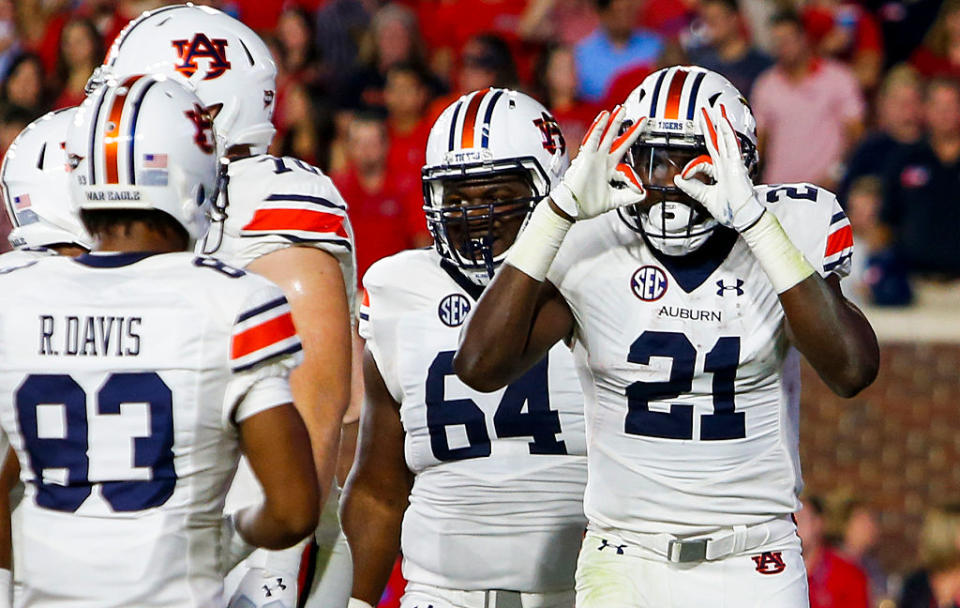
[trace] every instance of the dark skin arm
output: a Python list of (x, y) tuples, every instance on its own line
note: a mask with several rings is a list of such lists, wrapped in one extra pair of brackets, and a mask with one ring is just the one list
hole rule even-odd
[(236, 515), (236, 526), (243, 539), (252, 545), (274, 550), (292, 546), (314, 531), (318, 521), (320, 506), (320, 492), (312, 455), (309, 435), (302, 419), (291, 403), (263, 411), (240, 422), (240, 437), (242, 450), (247, 457), (252, 470), (264, 491), (263, 503), (240, 509)]
[[(559, 293), (548, 283), (540, 283), (505, 263), (481, 298), (463, 334), (460, 347), (454, 359), (454, 368), (461, 379), (476, 390), (491, 391), (503, 387), (524, 373), (557, 341), (569, 335), (573, 326), (573, 317)], [(874, 381), (879, 367), (879, 349), (875, 333), (862, 313), (842, 295), (838, 279), (835, 275), (826, 280), (815, 274), (779, 295), (787, 320), (790, 339), (828, 386), (839, 396), (852, 397)]]
[(343, 529), (350, 545), (354, 567), (352, 596), (376, 606), (383, 592), (400, 549), (401, 524), (413, 483), (413, 475), (406, 466), (404, 454), (404, 432), (399, 413), (399, 406), (390, 394), (369, 350), (365, 348), (363, 358), (365, 400), (361, 415), (358, 452), (341, 500), (341, 517)]
[(453, 360), (454, 370), (462, 381), (476, 390), (488, 392), (504, 387), (518, 378), (544, 357), (554, 344), (571, 336), (574, 326), (574, 318), (567, 304), (555, 287), (547, 281), (539, 282), (508, 264), (504, 264), (478, 302), (474, 313), (461, 336), (461, 343)]
[(847, 398), (852, 397), (871, 384), (877, 376), (879, 365), (879, 347), (874, 331), (860, 310), (842, 295), (839, 276), (830, 275), (826, 280), (815, 274), (780, 294), (780, 301), (786, 316), (788, 336), (793, 344), (804, 356), (820, 377), (835, 394)]
[(12, 545), (10, 492), (19, 479), (20, 471), (19, 461), (12, 446), (8, 451), (0, 477), (0, 568), (12, 571)]

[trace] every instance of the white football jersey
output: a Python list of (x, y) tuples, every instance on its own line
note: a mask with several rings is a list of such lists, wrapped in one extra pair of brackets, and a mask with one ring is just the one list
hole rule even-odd
[[(797, 511), (801, 483), (798, 443), (799, 354), (788, 343), (781, 304), (764, 271), (741, 237), (725, 229), (693, 253), (672, 259), (652, 249), (613, 212), (572, 226), (547, 277), (560, 291), (575, 316), (575, 349), (586, 395), (589, 472), (584, 508), (592, 529), (614, 531), (629, 540), (629, 533), (704, 534), (720, 527), (754, 524)], [(757, 187), (758, 198), (776, 216), (795, 245), (822, 275), (847, 273), (853, 245), (850, 224), (832, 193), (808, 184)]]
[[(54, 250), (43, 247), (38, 247), (34, 248), (25, 248), (17, 249), (0, 254), (0, 272), (6, 269), (20, 266), (31, 263), (37, 259), (57, 255)], [(0, 465), (4, 462), (9, 446), (9, 442), (6, 437), (5, 433), (0, 430)]]
[(228, 167), (229, 180), (225, 195), (227, 199), (226, 221), (212, 225), (206, 239), (197, 244), (197, 254), (210, 254), (236, 267), (245, 267), (255, 259), (277, 250), (295, 246), (313, 247), (328, 252), (338, 260), (350, 306), (354, 306), (357, 279), (352, 228), (347, 213), (347, 205), (331, 180), (318, 169), (296, 158), (257, 155), (231, 161)]
[(415, 478), (402, 528), (403, 574), (408, 581), (461, 590), (496, 589), (537, 592), (572, 589), (576, 558), (585, 525), (582, 502), (586, 474), (583, 398), (570, 351), (561, 343), (521, 379), (498, 391), (483, 394), (466, 387), (455, 375), (451, 365), (461, 328), (479, 293), (476, 287), (440, 258), (433, 248), (403, 252), (375, 263), (364, 276), (365, 297), (360, 310), (360, 331), (390, 392), (398, 404), (405, 433), (405, 461)]
[(187, 252), (166, 254), (88, 254), (75, 259), (55, 255), (0, 273), (0, 393), (9, 397), (0, 404), (0, 421), (19, 459), (26, 493), (18, 511), (22, 521), (16, 576), (23, 586), (22, 605), (45, 607), (222, 607), (220, 524), (225, 493), (239, 458), (238, 422), (267, 409), (292, 401), (287, 380), (301, 349), (286, 300), (277, 286), (260, 277)]
[[(339, 264), (352, 317), (356, 315), (356, 268), (353, 231), (347, 213), (347, 205), (331, 180), (318, 169), (296, 158), (256, 155), (229, 162), (228, 170), (227, 201), (225, 222), (213, 224), (205, 240), (198, 243), (197, 253), (210, 253), (234, 266), (245, 267), (257, 258), (288, 247), (310, 247), (320, 249), (334, 256)], [(326, 562), (325, 575), (344, 577), (342, 569), (350, 564), (334, 564), (331, 557), (342, 534), (337, 511), (339, 491), (334, 480), (334, 488), (324, 506), (315, 538), (321, 555), (320, 562)], [(262, 491), (247, 462), (243, 458), (227, 498), (226, 511), (232, 512), (260, 499)], [(269, 559), (266, 555), (257, 555), (257, 560)]]

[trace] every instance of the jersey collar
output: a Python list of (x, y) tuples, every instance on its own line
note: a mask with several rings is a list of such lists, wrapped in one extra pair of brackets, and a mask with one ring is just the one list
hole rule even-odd
[(659, 251), (650, 243), (645, 234), (640, 233), (646, 245), (654, 256), (670, 273), (685, 292), (690, 293), (699, 287), (723, 262), (732, 250), (738, 238), (738, 233), (730, 229), (717, 225), (713, 233), (703, 245), (694, 251), (682, 256), (668, 256)]
[(114, 253), (110, 252), (100, 253), (86, 253), (76, 257), (72, 260), (87, 266), (101, 268), (113, 268), (125, 266), (133, 264), (153, 255), (157, 255), (160, 252), (148, 252), (128, 252)]

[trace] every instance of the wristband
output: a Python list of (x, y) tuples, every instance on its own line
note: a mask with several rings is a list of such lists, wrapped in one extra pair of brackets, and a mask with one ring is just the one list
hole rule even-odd
[(549, 199), (546, 198), (536, 205), (527, 224), (510, 249), (504, 261), (537, 281), (543, 281), (572, 222), (561, 217), (551, 209)]
[(786, 291), (813, 274), (815, 270), (788, 237), (773, 213), (764, 212), (752, 226), (741, 233), (746, 242), (764, 270), (778, 295)]
[(347, 608), (375, 608), (370, 604), (357, 598), (351, 597), (348, 602)]

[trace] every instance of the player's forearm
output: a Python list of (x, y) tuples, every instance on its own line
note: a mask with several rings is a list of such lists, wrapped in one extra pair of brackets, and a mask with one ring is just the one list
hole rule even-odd
[[(252, 545), (272, 550), (284, 549), (293, 546), (315, 530), (319, 515), (319, 509), (307, 507), (299, 508), (286, 508), (274, 504), (268, 499), (262, 503), (241, 509), (234, 516), (236, 527), (242, 538)], [(317, 493), (304, 497), (315, 503)]]
[(352, 596), (375, 606), (379, 600), (388, 581), (395, 561), (400, 551), (400, 537), (403, 514), (406, 508), (408, 492), (400, 488), (392, 490), (379, 484), (371, 484), (351, 478), (346, 487), (341, 504), (341, 518), (344, 532), (350, 545), (354, 569)]
[(529, 337), (532, 327), (537, 299), (542, 283), (508, 264), (504, 264), (477, 304), (475, 311), (463, 332), (461, 342), (453, 360), (454, 370), (463, 382), (476, 390), (487, 392), (499, 389), (521, 375), (525, 369), (523, 363), (528, 357)]
[[(321, 491), (320, 504), (325, 504), (336, 473), (339, 453), (341, 421), (349, 403), (349, 380), (339, 381), (334, 379), (322, 380), (327, 375), (305, 364), (295, 370), (291, 376), (291, 387), (297, 409), (304, 421), (310, 438), (314, 463), (316, 467), (318, 483)], [(317, 395), (317, 390), (323, 390), (321, 394)]]
[(813, 275), (780, 295), (794, 344), (833, 392), (843, 397), (852, 397), (871, 384), (876, 377), (879, 366), (879, 349), (876, 336), (870, 324), (859, 310), (836, 292), (824, 279), (817, 275)]

